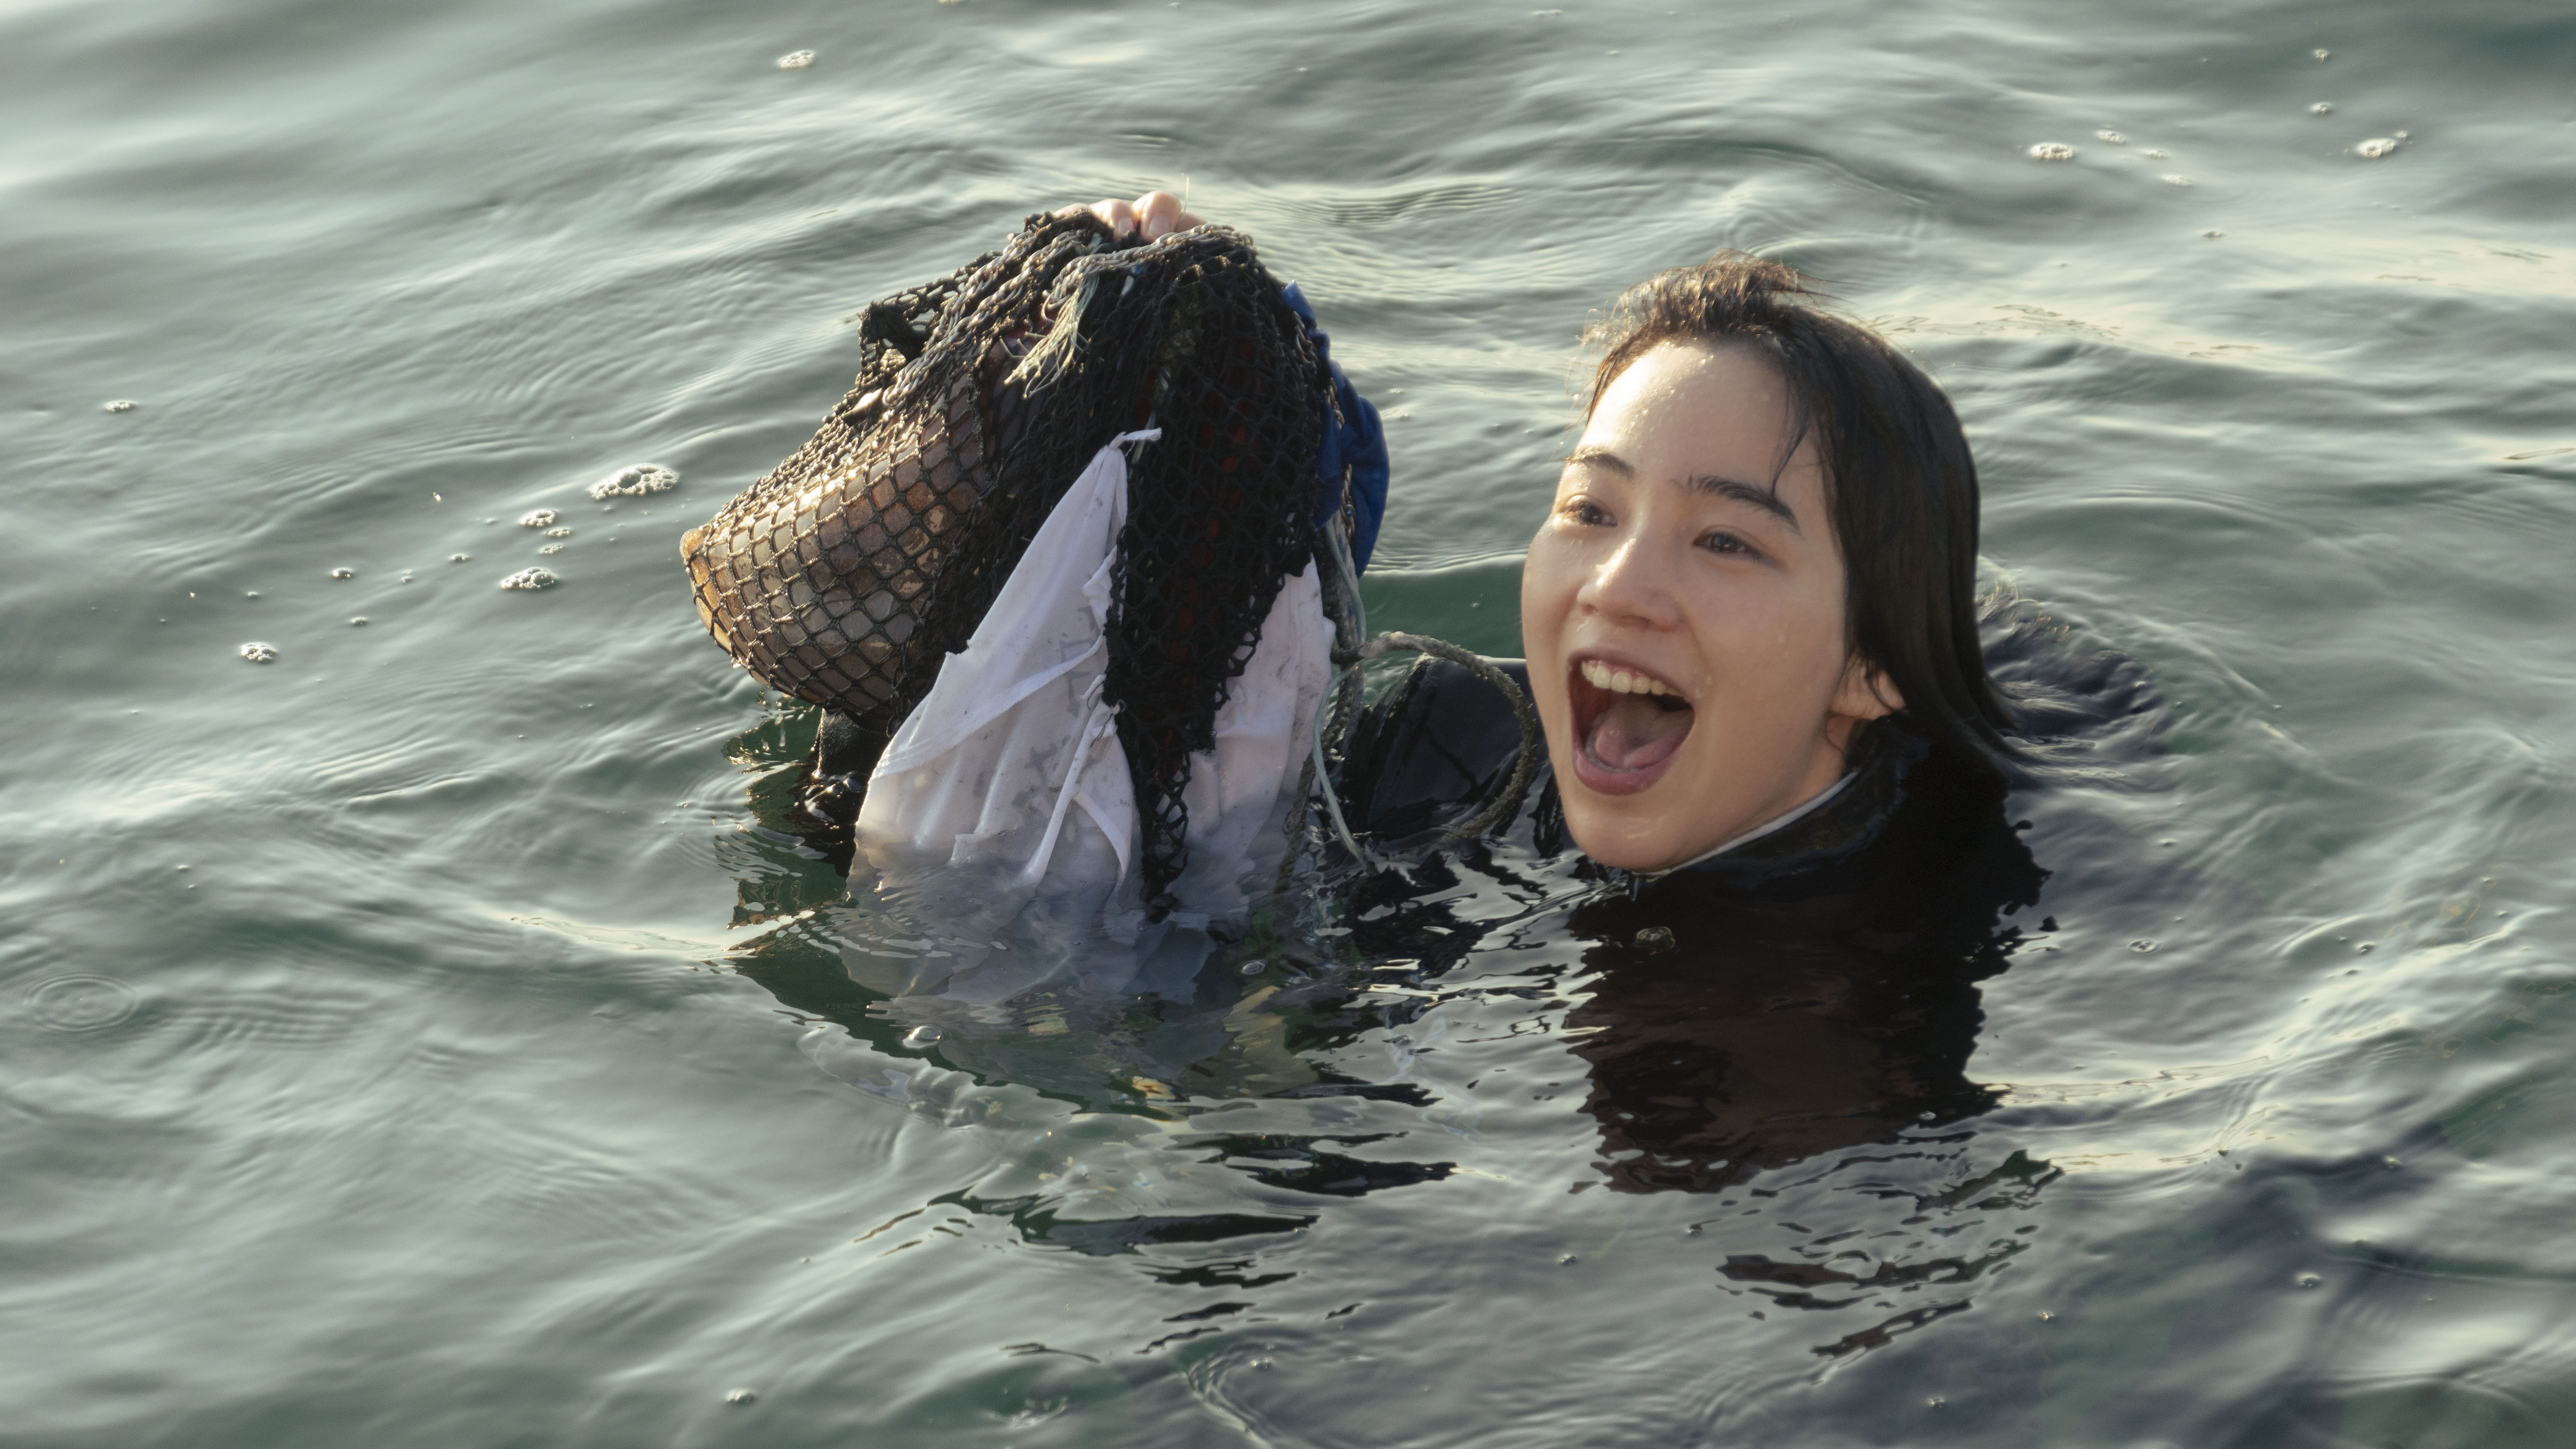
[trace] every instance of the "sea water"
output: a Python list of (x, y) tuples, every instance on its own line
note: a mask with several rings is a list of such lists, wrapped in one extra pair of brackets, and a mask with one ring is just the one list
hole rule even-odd
[[(13, 1445), (2093, 1445), (2546, 1446), (2576, 1412), (2576, 1117), (2568, 547), (2576, 534), (2576, 239), (2567, 228), (2576, 21), (2529, 5), (1659, 4), (577, 3), (0, 3), (0, 439), (7, 740), (0, 803), (0, 1441)], [(1318, 306), (1338, 357), (1389, 416), (1395, 495), (1367, 591), (1374, 622), (1516, 653), (1516, 565), (1570, 435), (1580, 330), (1627, 281), (1735, 245), (1800, 265), (1925, 362), (1956, 398), (1983, 466), (1986, 564), (2086, 648), (2137, 658), (2165, 701), (2161, 761), (2015, 798), (2046, 884), (2006, 968), (1958, 1002), (1966, 1063), (1910, 1124), (1783, 1137), (1747, 1102), (1700, 1104), (1754, 1145), (1663, 1191), (1604, 1135), (1619, 1101), (1583, 1053), (1633, 1008), (1568, 920), (1580, 884), (1508, 858), (1422, 880), (1411, 933), (1354, 918), (1331, 963), (1294, 940), (1239, 942), (1183, 997), (1049, 998), (923, 1016), (849, 958), (842, 880), (784, 827), (812, 717), (731, 668), (694, 620), (676, 540), (805, 438), (857, 368), (853, 313), (997, 244), (1030, 211), (1155, 187), (1249, 233)], [(1858, 1090), (1822, 1042), (1805, 1103)]]

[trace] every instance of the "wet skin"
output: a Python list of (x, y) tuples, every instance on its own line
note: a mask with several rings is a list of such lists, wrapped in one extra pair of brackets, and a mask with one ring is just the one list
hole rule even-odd
[(1522, 579), (1523, 632), (1531, 683), (1573, 839), (1594, 860), (1630, 870), (1652, 870), (1682, 864), (1812, 798), (1840, 777), (1855, 726), (1902, 706), (1892, 686), (1849, 652), (1845, 619), (1845, 571), (1827, 505), (1826, 483), (1812, 438), (1796, 440), (1787, 387), (1766, 360), (1736, 347), (1667, 343), (1638, 358), (1604, 392), (1562, 474), (1550, 514), (1533, 539)]

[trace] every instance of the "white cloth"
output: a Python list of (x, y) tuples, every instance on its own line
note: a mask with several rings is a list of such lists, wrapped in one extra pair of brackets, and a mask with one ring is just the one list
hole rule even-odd
[[(918, 908), (976, 922), (964, 935), (986, 941), (1032, 913), (1053, 925), (1067, 951), (1083, 946), (1063, 936), (1081, 929), (1136, 944), (1143, 914), (1137, 868), (1141, 840), (1135, 791), (1104, 687), (1116, 546), (1127, 508), (1127, 447), (1160, 438), (1152, 430), (1122, 435), (1100, 450), (1050, 514), (962, 651), (945, 658), (932, 689), (897, 731), (872, 774), (857, 822), (857, 842), (886, 885), (907, 893)], [(1187, 929), (1242, 917), (1250, 905), (1247, 884), (1276, 867), (1286, 844), (1283, 827), (1313, 719), (1329, 681), (1331, 628), (1322, 611), (1319, 576), (1312, 565), (1281, 587), (1254, 653), (1214, 721), (1214, 750), (1195, 754), (1186, 790), (1188, 863), (1172, 891), (1182, 904), (1172, 918)], [(1007, 975), (1028, 980), (1037, 962), (1023, 960)], [(953, 950), (947, 976), (969, 969)]]

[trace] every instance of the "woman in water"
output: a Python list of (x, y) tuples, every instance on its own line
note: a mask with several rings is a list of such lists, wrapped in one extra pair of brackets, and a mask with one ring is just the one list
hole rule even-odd
[[(1337, 879), (1329, 954), (1369, 965), (1367, 991), (1339, 971), (1268, 973), (1303, 956), (1288, 939), (1220, 954), (1244, 973), (1189, 970), (1126, 984), (1096, 1007), (1118, 1020), (1149, 990), (1167, 1018), (1150, 1040), (1121, 1025), (1065, 1063), (1055, 1037), (953, 1012), (910, 1015), (955, 1023), (939, 1050), (952, 1065), (1079, 1090), (1111, 1059), (1117, 1101), (1144, 1077), (1196, 1094), (1419, 1093), (1418, 1085), (1353, 1083), (1278, 1045), (1327, 1045), (1411, 1021), (1432, 1000), (1468, 1005), (1497, 966), (1582, 1059), (1608, 1181), (1624, 1191), (1711, 1190), (1842, 1145), (1889, 1140), (1986, 1111), (1994, 1096), (1965, 1075), (1982, 1018), (1978, 985), (2055, 924), (2033, 911), (2045, 879), (2004, 810), (2015, 759), (2152, 742), (2153, 693), (2127, 660), (2062, 657), (2049, 636), (1975, 600), (1979, 500), (1974, 466), (1954, 410), (1922, 371), (1869, 329), (1827, 310), (1788, 267), (1730, 252), (1639, 283), (1591, 339), (1600, 351), (1584, 421), (1522, 569), (1523, 661), (1491, 661), (1535, 701), (1544, 757), (1531, 762), (1515, 704), (1475, 669), (1428, 658), (1354, 723), (1328, 781), (1366, 858)], [(1091, 208), (1118, 236), (1149, 243), (1198, 223), (1167, 193)], [(1408, 866), (1405, 851), (1493, 813), (1499, 825)], [(869, 768), (873, 747), (837, 764), (829, 728), (817, 754), (826, 781)], [(906, 965), (873, 989), (927, 1000), (935, 988)], [(1050, 984), (1048, 1011), (1076, 1003)], [(844, 1015), (860, 1031), (894, 1019)], [(1578, 942), (1579, 964), (1545, 948)]]
[[(1854, 795), (1836, 820), (1874, 819), (1894, 804), (1896, 779), (1933, 751), (1950, 771), (1997, 781), (2015, 718), (1986, 670), (1974, 596), (1979, 501), (1973, 460), (1950, 403), (1920, 369), (1866, 327), (1817, 307), (1811, 292), (1787, 266), (1734, 252), (1652, 277), (1626, 294), (1595, 339), (1602, 349), (1582, 432), (1528, 553), (1520, 589), (1526, 682), (1544, 731), (1549, 767), (1542, 789), (1575, 845), (1596, 864), (1647, 877), (1736, 853)], [(1498, 699), (1463, 669), (1430, 664), (1362, 726), (1344, 781), (1365, 832), (1413, 835), (1492, 786), (1520, 744)], [(1113, 229), (1149, 240), (1198, 223), (1167, 192), (1092, 207)]]
[[(1950, 402), (1918, 367), (1868, 328), (1827, 310), (1789, 267), (1731, 252), (1632, 287), (1591, 340), (1600, 349), (1583, 425), (1522, 568), (1523, 662), (1502, 665), (1534, 698), (1547, 754), (1501, 838), (1459, 848), (1459, 862), (1521, 900), (1571, 900), (1568, 933), (1585, 942), (1583, 998), (1562, 1024), (1587, 1073), (1609, 1181), (1625, 1191), (1716, 1190), (1770, 1166), (1974, 1116), (1994, 1099), (1964, 1075), (1982, 1016), (1977, 986), (2048, 923), (2031, 912), (2045, 878), (2003, 810), (2021, 735), (2058, 741), (2152, 718), (2152, 694), (2127, 660), (2063, 660), (2037, 629), (1996, 628), (1991, 660), (2017, 679), (2013, 705), (1991, 675), (1975, 590), (1980, 502), (1972, 455)], [(1351, 827), (1364, 840), (1401, 847), (1466, 818), (1506, 787), (1524, 742), (1507, 700), (1467, 668), (1428, 659), (1353, 729), (1337, 779)], [(1342, 913), (1356, 958), (1420, 962), (1413, 984), (1429, 987), (1517, 913), (1460, 904), (1446, 877), (1388, 869), (1361, 879)], [(1148, 240), (1196, 221), (1160, 193), (1094, 210)]]

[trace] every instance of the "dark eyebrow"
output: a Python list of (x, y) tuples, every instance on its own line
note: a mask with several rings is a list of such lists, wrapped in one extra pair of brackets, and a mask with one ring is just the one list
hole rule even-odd
[(1694, 491), (1743, 502), (1776, 516), (1793, 531), (1804, 534), (1794, 510), (1773, 491), (1736, 479), (1713, 475), (1695, 475), (1687, 480), (1685, 486)]
[(1634, 478), (1634, 469), (1629, 463), (1607, 449), (1597, 446), (1584, 446), (1575, 450), (1566, 460), (1566, 467), (1583, 466), (1598, 467), (1626, 478)]
[[(1715, 475), (1693, 475), (1684, 484), (1690, 490), (1743, 502), (1778, 517), (1793, 531), (1804, 534), (1795, 512), (1774, 491), (1739, 480)], [(1588, 446), (1576, 449), (1566, 460), (1567, 467), (1584, 466), (1597, 467), (1625, 478), (1634, 478), (1634, 467), (1607, 448)]]

